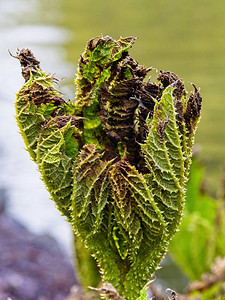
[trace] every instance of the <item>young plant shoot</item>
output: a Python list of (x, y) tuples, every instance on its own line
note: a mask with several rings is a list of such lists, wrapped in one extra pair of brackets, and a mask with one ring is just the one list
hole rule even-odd
[(37, 163), (43, 181), (57, 207), (72, 225), (73, 230), (97, 261), (102, 274), (102, 279), (111, 283), (123, 298), (133, 300), (139, 297), (167, 250), (168, 244), (178, 228), (183, 214), (185, 199), (185, 188), (188, 177), (194, 137), (200, 114), (202, 99), (198, 89), (193, 85), (194, 89), (188, 97), (182, 80), (172, 72), (159, 71), (156, 83), (144, 80), (150, 70), (138, 64), (129, 54), (129, 50), (136, 38), (120, 38), (117, 42), (108, 36), (103, 38), (93, 38), (87, 44), (84, 52), (81, 56), (75, 81), (77, 90), (75, 102), (64, 101), (61, 95), (54, 87), (54, 77), (41, 70), (39, 62), (28, 49), (19, 50), (16, 56), (20, 61), (25, 82), (17, 95), (16, 106), (16, 118), (26, 146), (33, 160)]

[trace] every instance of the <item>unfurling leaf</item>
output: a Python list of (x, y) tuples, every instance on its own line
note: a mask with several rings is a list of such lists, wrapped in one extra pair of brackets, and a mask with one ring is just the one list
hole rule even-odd
[(44, 182), (58, 208), (72, 224), (74, 231), (97, 260), (103, 275), (103, 279), (109, 281), (117, 290), (121, 296), (127, 299), (137, 299), (167, 250), (168, 243), (175, 233), (182, 217), (184, 205), (185, 190), (191, 159), (193, 140), (200, 115), (202, 97), (195, 86), (188, 99), (183, 82), (174, 73), (162, 71), (158, 74), (158, 83), (147, 82), (143, 81), (149, 70), (140, 65), (127, 53), (136, 38), (126, 38), (115, 41), (109, 37), (92, 39), (88, 42), (85, 50), (80, 59), (76, 81), (77, 88), (76, 103), (65, 102), (53, 86), (53, 75), (46, 75), (40, 68), (39, 63), (28, 49), (24, 49), (18, 52), (17, 56), (21, 63), (25, 83), (17, 95), (16, 107), (18, 124), (27, 147), (33, 159), (38, 165)]

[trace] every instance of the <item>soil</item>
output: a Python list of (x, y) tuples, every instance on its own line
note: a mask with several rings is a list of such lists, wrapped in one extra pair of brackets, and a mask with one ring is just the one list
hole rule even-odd
[(48, 236), (38, 236), (30, 232), (19, 223), (9, 216), (5, 208), (5, 204), (6, 200), (3, 191), (0, 191), (0, 279), (0, 300), (8, 300), (8, 296), (13, 300), (61, 300), (66, 298), (69, 294), (72, 286), (77, 285), (77, 282), (71, 261), (60, 248), (56, 241), (52, 238)]

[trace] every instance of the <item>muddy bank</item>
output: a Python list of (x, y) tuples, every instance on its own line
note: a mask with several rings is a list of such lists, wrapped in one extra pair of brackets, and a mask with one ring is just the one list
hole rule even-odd
[(38, 236), (31, 233), (24, 227), (9, 216), (6, 209), (6, 199), (5, 192), (0, 190), (0, 278), (0, 300), (7, 300), (9, 296), (13, 300), (61, 300), (66, 298), (70, 292), (71, 287), (77, 284), (72, 265), (68, 257), (66, 257), (54, 239), (48, 236)]

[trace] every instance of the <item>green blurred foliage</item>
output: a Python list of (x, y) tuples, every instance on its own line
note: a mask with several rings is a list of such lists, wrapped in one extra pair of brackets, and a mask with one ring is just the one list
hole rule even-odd
[(187, 300), (199, 300), (197, 299), (206, 300), (224, 300), (225, 298), (224, 293), (220, 291), (223, 291), (223, 288), (224, 282), (219, 282), (211, 286), (207, 289), (202, 292), (195, 292), (190, 295)]
[(208, 194), (204, 191), (203, 182), (204, 166), (200, 164), (197, 158), (194, 158), (191, 168), (190, 177), (187, 187), (187, 196), (185, 212), (180, 228), (180, 230), (175, 236), (170, 245), (170, 250), (175, 260), (187, 276), (192, 280), (200, 280), (202, 273), (210, 272), (210, 268), (215, 261), (216, 256), (225, 257), (225, 210), (224, 199), (220, 198), (215, 200)]

